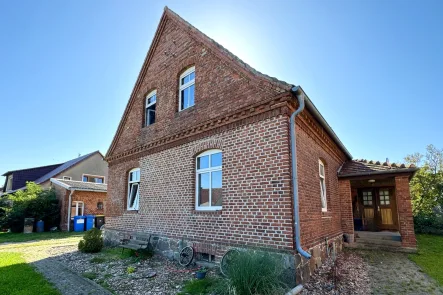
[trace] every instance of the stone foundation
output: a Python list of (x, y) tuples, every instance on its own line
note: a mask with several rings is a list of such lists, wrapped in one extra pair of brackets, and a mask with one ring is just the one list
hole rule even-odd
[(330, 255), (336, 254), (342, 250), (343, 244), (343, 235), (338, 235), (338, 236), (331, 238), (326, 241), (308, 249), (308, 251), (311, 255), (311, 259), (306, 259), (298, 253), (295, 254), (296, 276), (296, 280), (297, 284), (303, 283), (309, 280), (310, 276), (322, 265), (323, 261), (328, 258), (328, 248)]
[[(317, 268), (320, 267), (323, 261), (328, 258), (328, 248), (331, 255), (342, 250), (343, 240), (343, 236), (339, 235), (308, 249), (312, 256), (310, 260), (303, 257), (298, 253), (287, 252), (283, 252), (272, 250), (267, 251), (277, 256), (281, 257), (282, 266), (285, 270), (286, 281), (292, 286), (306, 282)], [(163, 236), (157, 236), (153, 235), (151, 238), (151, 244), (155, 252), (164, 256), (172, 260), (178, 260), (179, 254), (181, 249), (187, 246), (193, 246), (195, 253), (206, 253), (210, 255), (214, 255), (215, 259), (214, 263), (218, 264), (225, 253), (232, 248), (240, 249), (242, 247), (233, 247), (225, 245), (208, 243), (170, 238)], [(110, 246), (115, 246), (119, 244), (122, 239), (128, 239), (132, 233), (110, 229), (105, 229), (104, 234), (105, 245)], [(266, 251), (265, 249), (257, 249), (251, 248), (248, 250), (259, 251)]]

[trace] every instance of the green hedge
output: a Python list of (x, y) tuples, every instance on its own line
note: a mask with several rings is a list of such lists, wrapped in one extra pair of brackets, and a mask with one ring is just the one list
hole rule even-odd
[(414, 217), (414, 222), (415, 232), (417, 233), (430, 234), (434, 234), (443, 235), (443, 214), (437, 213), (426, 214), (424, 213), (420, 213), (415, 216)]

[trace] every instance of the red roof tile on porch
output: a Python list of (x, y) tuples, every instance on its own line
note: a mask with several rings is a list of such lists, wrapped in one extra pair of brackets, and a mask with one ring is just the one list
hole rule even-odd
[(346, 161), (342, 166), (338, 172), (338, 177), (346, 177), (371, 175), (384, 174), (409, 173), (413, 173), (419, 169), (413, 164), (409, 165), (393, 163), (376, 161), (363, 159), (357, 160)]

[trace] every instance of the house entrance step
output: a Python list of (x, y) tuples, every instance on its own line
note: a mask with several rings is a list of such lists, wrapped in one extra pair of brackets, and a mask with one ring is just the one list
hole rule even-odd
[(401, 241), (401, 235), (397, 232), (377, 232), (361, 231), (357, 231), (356, 230), (355, 235), (356, 238), (369, 239), (387, 240), (390, 241)]
[(390, 240), (382, 239), (378, 239), (360, 238), (356, 238), (355, 242), (359, 244), (363, 244), (380, 245), (388, 246), (401, 247), (401, 242), (399, 241)]

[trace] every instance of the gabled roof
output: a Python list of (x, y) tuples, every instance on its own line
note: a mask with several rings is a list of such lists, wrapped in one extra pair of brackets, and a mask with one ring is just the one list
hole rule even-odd
[(51, 178), (50, 181), (56, 185), (63, 187), (66, 189), (71, 190), (89, 191), (102, 192), (107, 192), (107, 184), (106, 184), (87, 182), (69, 180), (57, 179)]
[(42, 183), (46, 181), (60, 173), (66, 170), (83, 161), (95, 154), (101, 154), (98, 150), (93, 152), (68, 161), (64, 163), (55, 169), (42, 176), (34, 181), (36, 184)]
[[(193, 26), (167, 7), (165, 7), (164, 11), (150, 47), (141, 69), (126, 107), (121, 119), (117, 130), (112, 141), (111, 145), (106, 154), (106, 158), (110, 157), (115, 149), (119, 138), (130, 111), (132, 105), (136, 99), (136, 95), (138, 91), (153, 56), (167, 19), (170, 20), (180, 28), (189, 34), (193, 38), (207, 46), (213, 53), (223, 60), (227, 62), (237, 70), (249, 77), (253, 82), (261, 88), (276, 93), (290, 92), (294, 85), (270, 76), (263, 74), (250, 66), (228, 50)], [(310, 99), (306, 95), (306, 107), (320, 123), (335, 142), (350, 160), (352, 157), (338, 137), (317, 109)]]
[(393, 163), (386, 162), (382, 163), (380, 161), (376, 161), (363, 159), (357, 160), (346, 161), (341, 168), (338, 173), (338, 177), (370, 176), (384, 174), (412, 173), (412, 174), (419, 169), (413, 164), (409, 165)]
[[(27, 181), (32, 181), (36, 183), (36, 184), (40, 184), (49, 180), (60, 173), (74, 166), (92, 156), (98, 153), (103, 157), (103, 156), (98, 150), (93, 152), (68, 161), (64, 163), (27, 169), (21, 170), (9, 171), (2, 176), (10, 175), (8, 174), (13, 173), (13, 184), (15, 181), (17, 172), (20, 180), (21, 180), (20, 185), (13, 186), (12, 191), (8, 191), (7, 193), (11, 193), (21, 189), (24, 189)], [(25, 174), (24, 172), (29, 170), (35, 170), (41, 173), (31, 174), (29, 175), (33, 177), (24, 177), (29, 174)]]
[(51, 171), (62, 165), (63, 164), (55, 164), (51, 165), (22, 169), (5, 172), (2, 176), (6, 176), (13, 175), (12, 184), (12, 190), (18, 189), (25, 186), (27, 181), (34, 181), (39, 178)]

